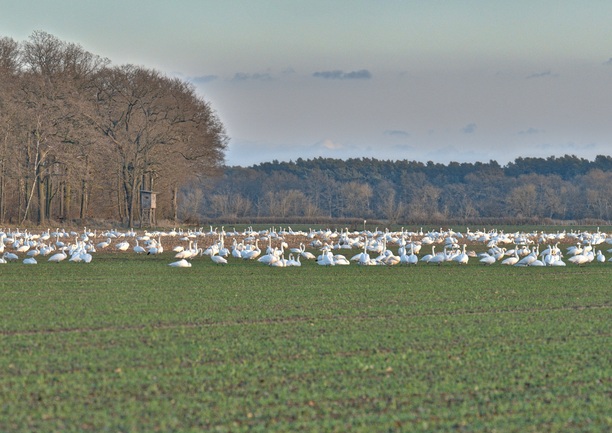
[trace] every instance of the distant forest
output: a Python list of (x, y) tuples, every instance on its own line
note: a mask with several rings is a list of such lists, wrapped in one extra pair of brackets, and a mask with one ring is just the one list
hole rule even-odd
[(249, 167), (224, 167), (224, 153), (229, 141), (223, 124), (207, 101), (201, 99), (191, 84), (144, 67), (132, 65), (113, 66), (110, 61), (39, 30), (22, 43), (0, 36), (0, 224), (53, 224), (63, 222), (110, 221), (129, 226), (141, 224), (140, 190), (151, 190), (157, 193), (157, 220), (174, 223), (239, 222), (296, 222), (321, 223), (374, 220), (390, 224), (461, 222), (511, 222), (580, 221), (609, 222), (612, 217), (612, 156), (598, 156), (592, 161), (573, 156), (541, 158), (519, 158), (505, 166), (491, 162), (437, 164), (430, 162), (376, 160), (367, 158), (343, 160), (323, 158), (265, 163)]
[(503, 167), (495, 161), (470, 163), (451, 162), (447, 165), (430, 162), (377, 160), (368, 158), (343, 160), (324, 158), (286, 162), (275, 161), (248, 167), (227, 167), (219, 178), (191, 184), (182, 190), (183, 197), (182, 218), (199, 222), (208, 218), (229, 221), (326, 221), (334, 219), (358, 220), (373, 219), (392, 224), (497, 221), (512, 223), (567, 222), (576, 221), (609, 222), (612, 217), (612, 157), (600, 155), (593, 162), (570, 154), (561, 157), (537, 158), (519, 158)]

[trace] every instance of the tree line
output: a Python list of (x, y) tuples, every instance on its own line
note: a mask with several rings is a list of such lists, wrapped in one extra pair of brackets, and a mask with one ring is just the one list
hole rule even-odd
[(0, 222), (18, 223), (31, 222), (40, 224), (55, 221), (95, 218), (115, 220), (131, 227), (139, 218), (139, 190), (157, 191), (158, 218), (177, 219), (179, 211), (179, 190), (187, 183), (217, 173), (222, 165), (228, 140), (222, 123), (208, 103), (198, 96), (190, 83), (166, 76), (155, 70), (133, 65), (113, 66), (109, 60), (88, 52), (79, 45), (63, 41), (45, 32), (36, 31), (23, 43), (8, 37), (0, 37)]
[(286, 220), (323, 221), (330, 219), (377, 219), (400, 224), (454, 221), (492, 221), (525, 222), (589, 220), (609, 222), (612, 218), (612, 157), (600, 155), (592, 161), (571, 155), (561, 157), (537, 158), (518, 158), (503, 167), (495, 161), (488, 162), (439, 164), (404, 160), (396, 161), (362, 158), (343, 160), (324, 158), (286, 162), (273, 161), (249, 167), (227, 167), (221, 177), (191, 184), (182, 193), (190, 198), (182, 214), (188, 219), (255, 220)]
[(612, 157), (600, 155), (591, 161), (571, 155), (545, 158), (519, 158), (502, 167), (496, 161), (441, 164), (402, 160), (396, 161), (362, 158), (343, 160), (323, 158), (285, 162), (274, 161), (249, 167), (223, 167), (228, 140), (222, 123), (210, 105), (199, 96), (191, 84), (141, 66), (129, 65), (113, 66), (109, 60), (90, 53), (77, 44), (64, 42), (46, 32), (36, 31), (24, 43), (6, 37), (0, 38), (0, 223), (39, 223), (95, 219), (118, 221), (130, 227), (139, 221), (139, 190), (157, 191), (157, 218), (178, 221), (231, 220), (324, 221), (335, 219), (378, 219), (393, 223), (417, 223), (487, 219), (538, 220), (612, 220)]

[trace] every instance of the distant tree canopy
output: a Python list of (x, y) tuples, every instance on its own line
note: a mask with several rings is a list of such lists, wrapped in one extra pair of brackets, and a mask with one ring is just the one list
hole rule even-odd
[(76, 44), (64, 42), (45, 32), (37, 31), (25, 42), (19, 43), (9, 38), (0, 38), (0, 221), (19, 222), (30, 221), (42, 224), (50, 220), (97, 218), (117, 220), (131, 226), (138, 217), (139, 189), (155, 190), (159, 192), (157, 203), (162, 217), (175, 218), (178, 213), (178, 191), (186, 183), (220, 171), (228, 141), (222, 123), (208, 103), (199, 98), (191, 84), (167, 77), (154, 70), (132, 65), (112, 66), (108, 60), (88, 52)]
[(253, 218), (270, 219), (274, 217), (287, 219), (322, 220), (337, 218), (354, 219), (371, 218), (401, 224), (454, 221), (502, 220), (511, 221), (566, 220), (586, 220), (610, 221), (612, 217), (612, 157), (600, 155), (591, 161), (571, 155), (559, 157), (539, 158), (519, 158), (503, 167), (495, 161), (470, 163), (452, 162), (448, 165), (404, 160), (394, 161), (365, 158), (343, 160), (324, 158), (308, 160), (298, 159), (294, 162), (269, 162), (246, 168), (240, 167), (226, 168), (222, 177), (208, 182), (190, 184), (188, 193), (199, 195), (198, 206), (190, 208), (189, 215), (202, 218), (241, 219)]

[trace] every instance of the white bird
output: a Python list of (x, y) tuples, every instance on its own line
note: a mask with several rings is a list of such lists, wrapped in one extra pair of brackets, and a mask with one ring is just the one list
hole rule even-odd
[(350, 261), (344, 256), (339, 254), (333, 256), (333, 260), (335, 265), (350, 265)]
[(10, 252), (6, 252), (3, 254), (3, 258), (7, 261), (14, 261), (18, 260), (18, 256), (15, 254)]
[(50, 262), (55, 262), (57, 263), (66, 259), (67, 257), (67, 255), (63, 250), (51, 256), (48, 260)]
[(597, 253), (597, 257), (596, 257), (598, 262), (601, 263), (605, 263), (606, 260), (605, 257), (601, 251), (602, 250), (598, 250)]
[(218, 264), (224, 265), (228, 263), (226, 259), (225, 258), (218, 255), (214, 255), (210, 257), (212, 258), (211, 259), (215, 264), (220, 265)]
[(484, 254), (479, 261), (485, 265), (491, 265), (496, 262), (496, 258), (493, 256), (488, 254)]
[(16, 247), (16, 252), (27, 252), (30, 248), (30, 247), (29, 243), (25, 243), (17, 248)]
[(317, 259), (317, 264), (324, 266), (335, 266), (335, 262), (333, 254), (329, 250), (325, 249), (322, 253)]
[(89, 253), (86, 251), (82, 251), (81, 254), (81, 262), (86, 263), (91, 263), (93, 256)]
[(305, 259), (310, 260), (315, 260), (316, 258), (316, 256), (310, 252), (305, 250), (305, 246), (302, 242), (300, 245), (301, 249), (300, 255)]
[(145, 248), (139, 245), (138, 239), (136, 239), (136, 244), (133, 248), (133, 251), (137, 254), (142, 254), (146, 252)]
[(429, 264), (435, 264), (439, 265), (443, 262), (446, 261), (447, 255), (446, 249), (443, 250), (445, 251), (441, 253), (433, 254), (433, 252), (435, 247), (433, 245), (432, 248), (432, 257), (426, 262)]
[(242, 259), (247, 260), (253, 260), (258, 258), (261, 253), (261, 249), (258, 247), (258, 243), (259, 239), (256, 239), (254, 248), (246, 249), (242, 251), (241, 255)]
[(103, 249), (109, 246), (110, 246), (111, 242), (111, 238), (109, 236), (106, 241), (99, 242), (96, 246), (96, 248)]
[(40, 254), (40, 250), (38, 245), (34, 248), (36, 249), (32, 249), (27, 252), (27, 256), (30, 257), (34, 257)]
[(516, 264), (519, 260), (518, 251), (516, 250), (514, 250), (514, 252), (512, 256), (502, 260), (501, 264), (503, 265), (507, 265), (512, 266)]
[(191, 263), (184, 259), (181, 259), (181, 260), (170, 263), (169, 266), (174, 267), (191, 267), (192, 265)]
[(163, 253), (164, 249), (161, 243), (161, 237), (160, 235), (157, 242), (148, 248), (147, 255), (155, 255)]
[(125, 241), (124, 241), (115, 245), (116, 249), (120, 250), (121, 251), (125, 251), (130, 247), (129, 242)]
[(23, 264), (37, 264), (37, 262), (35, 258), (33, 257), (29, 257), (23, 260)]
[(567, 259), (572, 263), (580, 266), (581, 265), (589, 262), (593, 259), (587, 254), (577, 254)]
[(453, 260), (457, 262), (458, 264), (463, 265), (468, 264), (469, 258), (469, 257), (466, 252), (466, 244), (463, 244), (462, 252), (453, 258)]
[(535, 249), (527, 255), (520, 259), (515, 265), (516, 266), (528, 266), (537, 259), (538, 255), (538, 254)]
[(287, 261), (286, 265), (289, 266), (297, 266), (297, 267), (301, 266), (300, 258), (300, 254), (296, 254), (296, 256), (292, 255), (294, 254), (289, 254), (289, 258)]
[(426, 263), (428, 263), (435, 255), (435, 245), (433, 245), (432, 248), (432, 253), (424, 256), (419, 260)]

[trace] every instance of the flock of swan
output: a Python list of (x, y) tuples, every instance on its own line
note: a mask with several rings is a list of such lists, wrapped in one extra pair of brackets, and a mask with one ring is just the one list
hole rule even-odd
[[(521, 232), (507, 233), (496, 229), (459, 232), (451, 229), (443, 230), (419, 231), (355, 230), (310, 229), (306, 231), (294, 231), (290, 227), (255, 230), (251, 227), (241, 231), (212, 227), (208, 230), (199, 229), (160, 231), (89, 230), (85, 227), (82, 231), (48, 230), (37, 233), (28, 230), (10, 229), (0, 231), (0, 263), (17, 262), (36, 264), (40, 261), (90, 263), (97, 251), (110, 251), (148, 255), (171, 254), (175, 260), (167, 265), (174, 267), (191, 267), (193, 259), (206, 256), (218, 265), (226, 265), (232, 261), (253, 260), (272, 267), (302, 266), (301, 260), (313, 261), (322, 266), (363, 265), (440, 265), (447, 262), (463, 265), (476, 261), (484, 265), (535, 266), (549, 266), (584, 265), (591, 262), (606, 262), (605, 253), (612, 253), (612, 236), (600, 231), (559, 231), (555, 233), (535, 232), (527, 233)], [(468, 246), (481, 251), (467, 250)]]

